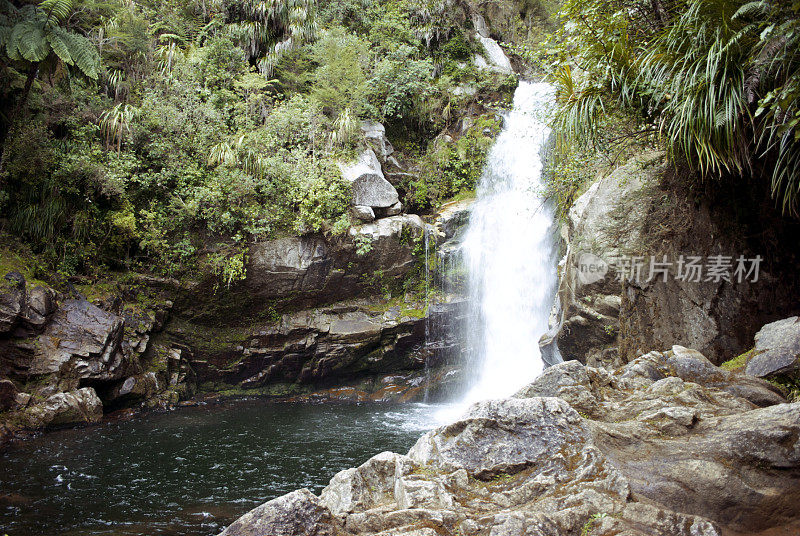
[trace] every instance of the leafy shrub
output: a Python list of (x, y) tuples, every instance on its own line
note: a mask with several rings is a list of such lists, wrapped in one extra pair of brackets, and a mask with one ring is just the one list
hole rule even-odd
[(311, 96), (328, 114), (335, 116), (347, 109), (356, 116), (361, 113), (365, 103), (365, 90), (366, 76), (364, 66), (367, 60), (367, 45), (355, 36), (344, 33), (340, 28), (325, 34), (313, 47), (313, 58), (319, 65), (314, 74), (314, 83)]
[[(463, 191), (474, 190), (486, 164), (488, 153), (494, 141), (494, 136), (500, 131), (500, 121), (492, 114), (478, 117), (473, 125), (462, 136), (453, 142), (445, 143), (435, 143), (424, 157), (420, 177), (411, 184), (413, 204), (423, 208), (437, 205), (443, 201)], [(484, 131), (488, 129), (488, 136)]]

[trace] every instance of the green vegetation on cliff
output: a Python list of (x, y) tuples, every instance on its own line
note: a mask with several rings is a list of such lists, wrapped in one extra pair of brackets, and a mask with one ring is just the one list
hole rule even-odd
[[(561, 11), (562, 24), (551, 40), (550, 70), (558, 89), (559, 108), (555, 123), (563, 142), (601, 146), (618, 145), (622, 139), (664, 145), (673, 162), (689, 164), (702, 177), (764, 182), (779, 208), (796, 215), (800, 209), (800, 47), (800, 4), (789, 1), (658, 0), (654, 1), (628, 0), (603, 1), (567, 0)], [(619, 117), (625, 117), (631, 124), (620, 130)], [(613, 140), (600, 138), (611, 130), (617, 135)]]
[[(442, 131), (456, 132), (459, 120), (502, 104), (516, 82), (513, 77), (474, 67), (473, 54), (483, 52), (469, 17), (483, 8), (464, 0), (449, 4), (425, 0), (280, 0), (269, 5), (247, 0), (186, 1), (0, 0), (0, 231), (14, 235), (41, 257), (43, 264), (66, 275), (95, 273), (101, 268), (150, 270), (165, 275), (215, 273), (226, 284), (242, 276), (247, 242), (298, 233), (343, 231), (348, 225), (349, 185), (341, 177), (336, 164), (354, 157), (361, 136), (360, 120), (379, 120), (419, 174), (398, 185), (405, 205), (420, 211), (474, 185), (491, 139), (481, 134), (494, 120), (488, 115), (449, 144), (430, 143)], [(498, 2), (492, 32), (503, 40), (519, 39), (523, 43), (541, 32), (533, 28), (553, 12), (545, 2)]]

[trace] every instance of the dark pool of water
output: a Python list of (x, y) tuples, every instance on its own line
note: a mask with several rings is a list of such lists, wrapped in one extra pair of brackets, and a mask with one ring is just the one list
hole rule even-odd
[(8, 447), (0, 453), (0, 535), (24, 536), (64, 534), (145, 535), (214, 535), (242, 513), (265, 501), (304, 486), (318, 493), (338, 471), (359, 464), (383, 450), (406, 452), (424, 430), (433, 427), (432, 408), (420, 405), (393, 407), (382, 406), (277, 404), (262, 400), (241, 400), (233, 402), (145, 415), (131, 420), (106, 423), (93, 427), (52, 432)]

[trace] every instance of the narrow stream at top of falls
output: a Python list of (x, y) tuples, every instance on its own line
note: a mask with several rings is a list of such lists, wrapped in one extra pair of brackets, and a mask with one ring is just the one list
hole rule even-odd
[(522, 81), (515, 92), (513, 109), (505, 115), (503, 128), (490, 152), (477, 192), (463, 244), (462, 254), (468, 273), (468, 288), (471, 311), (465, 330), (471, 352), (467, 372), (468, 382), (464, 402), (509, 396), (539, 375), (544, 370), (537, 341), (548, 330), (548, 320), (557, 284), (555, 231), (553, 210), (544, 198), (542, 181), (545, 147), (551, 132), (542, 116), (554, 98), (552, 86)]

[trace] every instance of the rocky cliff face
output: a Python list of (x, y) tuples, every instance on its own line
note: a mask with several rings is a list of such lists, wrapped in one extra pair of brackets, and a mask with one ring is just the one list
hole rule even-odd
[(119, 301), (112, 303), (92, 303), (81, 297), (70, 298), (48, 288), (28, 284), (19, 272), (11, 272), (5, 276), (1, 294), (0, 374), (3, 378), (0, 399), (0, 436), (20, 428), (35, 428), (96, 421), (102, 417), (104, 406), (112, 408), (125, 402), (151, 400), (152, 404), (169, 403), (191, 394), (192, 371), (186, 356), (178, 349), (163, 357), (154, 355), (149, 339), (161, 331), (172, 302), (154, 300), (147, 306)]
[(666, 352), (650, 352), (613, 371), (590, 367), (571, 361), (553, 367), (513, 398), (477, 403), (458, 421), (425, 434), (407, 454), (381, 453), (360, 466), (337, 474), (318, 497), (303, 489), (266, 503), (243, 516), (224, 531), (222, 536), (279, 535), (329, 535), (432, 536), (446, 534), (475, 536), (592, 535), (676, 535), (767, 534), (770, 529), (796, 531), (800, 526), (800, 403), (788, 404), (766, 381), (722, 371), (696, 351), (677, 346)]
[[(245, 281), (231, 288), (214, 289), (211, 283), (184, 287), (167, 280), (145, 278), (136, 285), (119, 284), (101, 298), (87, 299), (75, 290), (68, 295), (43, 286), (28, 284), (19, 272), (6, 275), (0, 289), (0, 410), (4, 436), (15, 430), (97, 421), (105, 411), (132, 406), (169, 406), (200, 392), (339, 398), (354, 400), (413, 400), (442, 387), (461, 350), (452, 327), (464, 313), (458, 296), (437, 294), (426, 299), (424, 287), (426, 225), (419, 216), (401, 214), (358, 225), (342, 236), (308, 235), (252, 244)], [(459, 229), (450, 211), (437, 221), (436, 233), (442, 241)]]
[[(760, 212), (754, 200), (736, 198), (726, 206), (713, 193), (700, 195), (675, 185), (676, 170), (667, 168), (658, 152), (636, 157), (595, 182), (574, 204), (562, 233), (567, 250), (560, 269), (559, 305), (552, 333), (565, 360), (575, 359), (588, 364), (606, 363), (619, 365), (652, 348), (667, 348), (676, 343), (699, 349), (717, 364), (750, 349), (753, 335), (764, 323), (796, 313), (800, 277), (790, 268), (797, 253), (787, 246), (788, 224)], [(705, 266), (714, 255), (730, 258), (729, 279), (701, 276), (700, 280), (680, 280), (678, 262), (697, 256)], [(740, 283), (734, 275), (735, 259), (763, 257), (757, 282), (745, 278)], [(668, 275), (649, 278), (650, 259), (665, 260), (672, 263)], [(597, 275), (580, 272), (594, 265), (608, 266), (608, 271)], [(643, 264), (638, 281), (629, 267), (636, 257)]]

